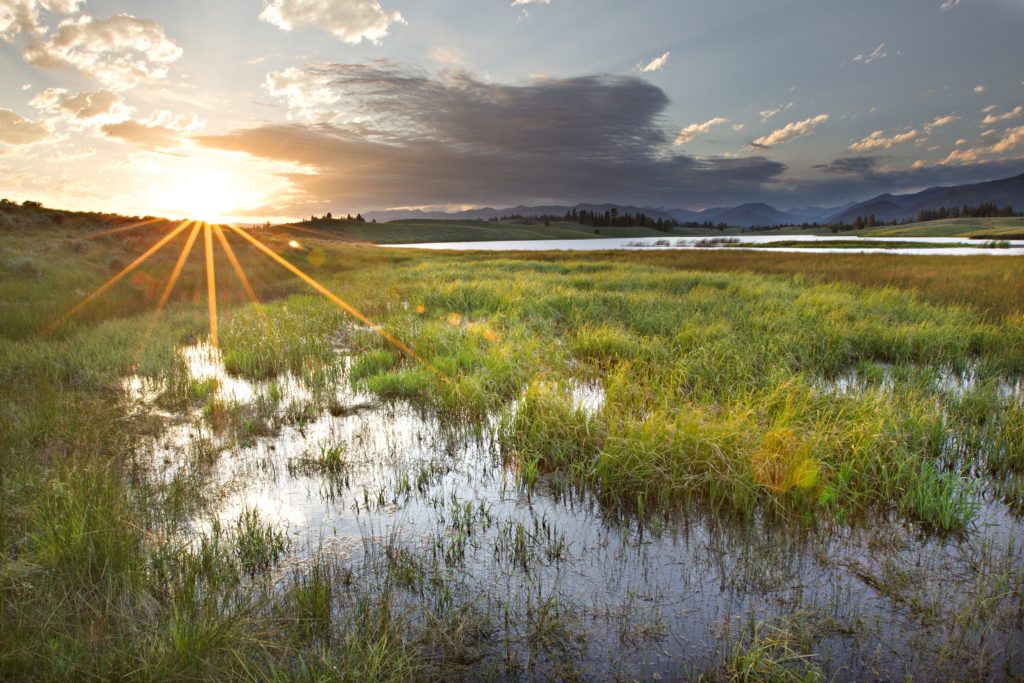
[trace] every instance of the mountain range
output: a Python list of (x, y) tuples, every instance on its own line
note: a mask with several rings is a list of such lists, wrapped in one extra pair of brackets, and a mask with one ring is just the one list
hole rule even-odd
[(501, 209), (485, 208), (456, 212), (397, 210), (370, 212), (364, 216), (380, 222), (417, 219), (468, 220), (486, 220), (512, 215), (528, 217), (545, 216), (562, 216), (573, 209), (601, 213), (615, 209), (621, 214), (643, 213), (652, 218), (674, 219), (681, 222), (711, 223), (742, 227), (791, 225), (805, 223), (853, 223), (858, 216), (866, 217), (873, 214), (877, 222), (916, 219), (919, 211), (958, 206), (976, 206), (983, 203), (992, 203), (1001, 207), (1011, 205), (1018, 211), (1024, 210), (1024, 173), (1014, 177), (972, 184), (929, 188), (919, 192), (899, 195), (885, 193), (864, 201), (833, 207), (796, 207), (783, 211), (764, 203), (748, 203), (730, 207), (716, 207), (699, 211), (631, 206), (618, 204), (592, 204), (528, 206), (523, 205)]

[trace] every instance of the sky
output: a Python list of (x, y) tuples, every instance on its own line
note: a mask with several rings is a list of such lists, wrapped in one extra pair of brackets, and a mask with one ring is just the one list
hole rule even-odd
[(77, 210), (256, 221), (401, 208), (453, 209), (599, 201), (689, 210), (764, 200), (779, 208), (840, 205), (878, 195), (1024, 174), (1024, 3), (1019, 0), (300, 0), (0, 0), (0, 197)]

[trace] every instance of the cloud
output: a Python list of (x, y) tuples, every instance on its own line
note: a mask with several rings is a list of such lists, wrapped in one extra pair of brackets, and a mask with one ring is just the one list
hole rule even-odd
[(167, 37), (162, 27), (155, 22), (121, 14), (100, 21), (86, 15), (63, 20), (48, 39), (31, 42), (23, 54), (29, 63), (43, 68), (72, 67), (93, 78), (111, 90), (127, 90), (145, 80), (166, 78), (170, 64), (178, 60), (182, 53), (182, 49)]
[(651, 60), (646, 65), (638, 65), (637, 68), (641, 73), (650, 73), (659, 71), (666, 65), (671, 52), (666, 51), (665, 53)]
[[(461, 70), (433, 76), (401, 64), (378, 61), (367, 64), (337, 64), (308, 67), (309, 78), (342, 97), (350, 122), (269, 125), (192, 138), (200, 144), (305, 167), (311, 172), (288, 176), (313, 211), (325, 201), (359, 210), (404, 205), (448, 205), (530, 201), (579, 201), (584, 199), (656, 204), (734, 200), (749, 196), (783, 173), (785, 165), (758, 156), (736, 159), (698, 159), (673, 152), (671, 134), (661, 123), (670, 101), (662, 90), (642, 78), (602, 76), (539, 80), (517, 85), (486, 83)], [(277, 214), (297, 215), (310, 212), (294, 201)]]
[(45, 28), (41, 25), (39, 15), (40, 9), (56, 13), (69, 14), (76, 12), (86, 0), (0, 0), (0, 40), (11, 43), (17, 34), (26, 34), (31, 37), (37, 37), (45, 32)]
[(465, 57), (463, 52), (457, 48), (443, 47), (439, 47), (433, 50), (432, 55), (433, 60), (441, 64), (460, 66), (465, 63)]
[(331, 87), (331, 76), (326, 73), (294, 67), (290, 67), (281, 71), (270, 72), (266, 77), (262, 88), (271, 96), (285, 100), (289, 109), (289, 118), (305, 121), (328, 120), (333, 117), (335, 113), (332, 107), (341, 100), (341, 93)]
[(42, 124), (25, 119), (9, 109), (0, 109), (0, 142), (9, 145), (25, 145), (44, 141), (50, 134)]
[(941, 162), (945, 164), (967, 163), (974, 162), (984, 156), (1003, 154), (1024, 145), (1024, 125), (1004, 131), (1001, 139), (991, 145), (972, 148), (964, 150), (954, 150)]
[(269, 0), (260, 14), (260, 19), (286, 31), (311, 26), (326, 30), (345, 43), (357, 44), (365, 40), (378, 45), (388, 34), (388, 29), (393, 24), (406, 22), (398, 11), (386, 12), (377, 0)]
[(519, 6), (531, 4), (550, 4), (550, 0), (513, 0), (511, 6)]
[(1024, 107), (1018, 106), (1012, 110), (1001, 115), (996, 115), (992, 113), (988, 113), (982, 122), (982, 125), (994, 125), (998, 123), (1014, 119), (1020, 117), (1023, 112), (1024, 114)]
[(177, 147), (185, 143), (186, 134), (201, 129), (206, 124), (194, 114), (181, 115), (164, 110), (156, 110), (148, 119), (138, 120), (132, 119), (104, 125), (100, 128), (104, 134), (144, 149), (160, 149)]
[(816, 126), (829, 120), (829, 115), (825, 114), (820, 115), (797, 122), (792, 122), (780, 129), (775, 130), (770, 134), (754, 140), (753, 145), (760, 147), (770, 147), (797, 138), (805, 136), (811, 133)]
[(904, 133), (894, 135), (890, 137), (885, 137), (885, 132), (881, 130), (874, 131), (869, 135), (858, 142), (851, 144), (848, 150), (856, 152), (865, 152), (880, 149), (889, 149), (895, 146), (916, 140), (920, 137), (920, 131), (913, 129)]
[(985, 86), (981, 84), (974, 86), (974, 92), (979, 94), (984, 92), (985, 90)]
[(957, 120), (956, 116), (951, 115), (937, 116), (934, 120), (923, 125), (924, 135), (917, 128), (887, 137), (884, 130), (877, 130), (859, 141), (850, 145), (849, 150), (856, 152), (865, 152), (883, 149), (889, 149), (895, 146), (915, 141), (921, 143), (928, 139), (935, 129), (946, 125)]
[(773, 109), (763, 110), (759, 113), (762, 122), (766, 122), (777, 114), (794, 106), (794, 102), (789, 102), (788, 104), (779, 106)]
[(131, 110), (116, 93), (103, 90), (72, 93), (62, 88), (48, 88), (29, 101), (30, 106), (52, 115), (75, 128), (80, 128), (87, 125), (102, 125), (130, 118)]
[(960, 0), (946, 0), (940, 5), (940, 10), (948, 10), (956, 7), (960, 4)]
[(866, 64), (883, 59), (888, 55), (884, 50), (886, 44), (882, 42), (874, 51), (869, 54), (858, 54), (850, 61), (855, 62), (861, 62)]
[(926, 123), (923, 127), (927, 135), (929, 135), (937, 128), (944, 126), (957, 120), (958, 117), (950, 115), (936, 117), (931, 123)]
[(673, 142), (676, 145), (683, 145), (693, 140), (700, 134), (707, 133), (712, 127), (723, 124), (728, 123), (728, 119), (721, 117), (715, 117), (703, 123), (697, 123), (691, 124), (682, 129)]
[(871, 156), (861, 156), (857, 157), (848, 157), (838, 158), (827, 164), (821, 164), (813, 166), (814, 169), (819, 170), (824, 173), (840, 175), (855, 175), (862, 176), (870, 174), (874, 172), (881, 157)]

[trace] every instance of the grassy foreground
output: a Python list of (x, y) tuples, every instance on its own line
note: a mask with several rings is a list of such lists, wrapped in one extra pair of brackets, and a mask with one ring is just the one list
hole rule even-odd
[[(381, 549), (379, 571), (363, 582), (347, 567), (317, 559), (284, 573), (272, 571), (288, 548), (278, 529), (254, 512), (198, 533), (193, 521), (217, 506), (210, 473), (224, 453), (197, 441), (176, 477), (154, 477), (146, 464), (148, 439), (167, 426), (126, 399), (121, 381), (134, 374), (163, 381), (160, 407), (238, 444), (274, 436), (284, 423), (301, 424), (335, 407), (336, 383), (352, 383), (384, 401), (410, 402), (456, 428), (497, 421), (497, 449), (524, 491), (593, 496), (610, 523), (664, 528), (701, 514), (751, 528), (766, 521), (795, 533), (843, 533), (894, 521), (929, 539), (971, 538), (982, 505), (1003, 505), (1011, 517), (1024, 507), (1024, 405), (1004, 398), (1003, 385), (1024, 373), (1024, 297), (1020, 259), (728, 253), (450, 255), (387, 251), (310, 239), (298, 250), (273, 237), (270, 245), (413, 348), (420, 360), (407, 357), (235, 237), (229, 238), (265, 307), (251, 306), (222, 253), (217, 256), (220, 340), (227, 371), (241, 378), (270, 381), (263, 399), (246, 405), (217, 400), (213, 386), (190, 378), (176, 349), (207, 336), (203, 262), (194, 253), (164, 313), (153, 312), (186, 235), (51, 334), (47, 326), (170, 229), (165, 225), (87, 240), (97, 225), (14, 216), (0, 227), (5, 252), (0, 295), (0, 677), (7, 679), (97, 678), (342, 680), (586, 675), (554, 666), (533, 671), (487, 650), (521, 628), (511, 611), (502, 617), (452, 595), (460, 562), (447, 533), (442, 562), (429, 569), (404, 547)], [(989, 550), (970, 550), (963, 604), (927, 666), (961, 665), (943, 648), (975, 642), (963, 634), (1018, 629), (1024, 592), (1024, 567)], [(813, 642), (795, 614), (776, 624), (751, 623), (701, 675), (718, 679), (818, 680), (826, 671), (805, 651)], [(558, 662), (574, 641), (558, 602), (540, 591), (522, 612), (523, 646)], [(915, 619), (944, 621), (942, 609), (919, 596), (905, 567), (858, 569), (852, 573)], [(529, 573), (534, 538), (519, 528), (494, 548)], [(289, 372), (313, 387), (309, 399), (281, 413), (277, 378)], [(342, 452), (325, 449), (303, 466), (328, 480), (344, 468)], [(571, 390), (578, 382), (598, 382), (605, 398), (596, 410), (581, 410)], [(455, 525), (467, 535), (487, 516), (467, 508)], [(426, 595), (411, 617), (401, 597)], [(966, 666), (992, 666), (984, 647)], [(855, 371), (858, 391), (835, 389)], [(951, 388), (948, 377), (971, 376), (967, 388)], [(547, 540), (546, 553), (557, 558), (558, 544)]]

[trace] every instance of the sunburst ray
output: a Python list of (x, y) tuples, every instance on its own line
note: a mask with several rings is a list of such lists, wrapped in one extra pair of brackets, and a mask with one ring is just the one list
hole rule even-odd
[(216, 283), (214, 257), (211, 228), (209, 224), (204, 222), (203, 224), (206, 261), (208, 305), (210, 336), (211, 344), (216, 348), (219, 344), (218, 339)]
[(136, 351), (136, 360), (148, 344), (163, 310), (170, 297), (191, 252), (202, 225), (198, 222), (189, 221), (193, 226), (191, 231), (170, 275), (153, 314)]
[(361, 312), (329, 290), (303, 271), (285, 259), (260, 240), (234, 225), (230, 224), (226, 226), (248, 241), (261, 251), (337, 306), (363, 323), (369, 328), (407, 356), (426, 366), (431, 367), (408, 346), (388, 333)]
[(214, 232), (234, 271), (247, 295), (259, 314), (263, 319), (265, 323), (269, 322), (261, 303), (257, 296), (234, 251), (226, 237), (220, 225), (214, 225)]
[(181, 252), (158, 302), (156, 310), (158, 314), (165, 306), (170, 297), (172, 292), (197, 238), (201, 227), (201, 223), (195, 222), (191, 231)]
[(143, 227), (165, 220), (161, 218), (151, 218), (130, 225), (104, 230), (85, 237), (82, 239), (89, 240), (109, 235), (137, 229)]
[(129, 274), (172, 240), (186, 228), (190, 221), (182, 221), (177, 227), (107, 281), (97, 289), (46, 328), (45, 333), (49, 334), (53, 332), (71, 317), (76, 314), (91, 302), (106, 292), (115, 284)]

